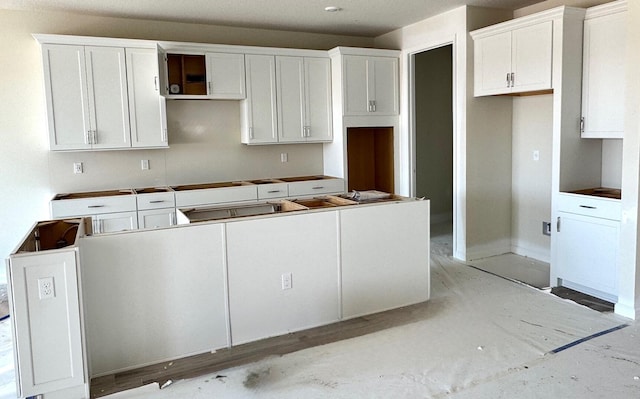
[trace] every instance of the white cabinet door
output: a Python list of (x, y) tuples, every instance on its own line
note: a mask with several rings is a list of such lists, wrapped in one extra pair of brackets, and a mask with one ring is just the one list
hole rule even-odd
[(276, 70), (279, 142), (319, 142), (332, 141), (331, 109), (330, 66), (330, 60), (323, 58), (292, 57), (276, 56)]
[(138, 219), (138, 228), (142, 229), (168, 227), (172, 226), (176, 224), (176, 213), (175, 208), (162, 208), (164, 209), (142, 210), (138, 211), (137, 215)]
[(47, 111), (48, 130), (51, 150), (67, 150), (90, 149), (89, 135), (92, 129), (89, 116), (89, 102), (87, 98), (86, 67), (83, 46), (59, 45), (43, 45), (42, 49)]
[(206, 58), (208, 93), (209, 98), (222, 99), (245, 99), (245, 65), (244, 54), (214, 53), (205, 53)]
[[(617, 302), (617, 271), (620, 222), (616, 221), (563, 212), (559, 212), (559, 230), (557, 234), (557, 259), (558, 277), (563, 280), (562, 285), (577, 289), (606, 300)], [(575, 286), (570, 283), (579, 284)]]
[(511, 31), (474, 40), (474, 67), (475, 69), (474, 76), (475, 96), (483, 95), (502, 94), (510, 92), (511, 54)]
[[(337, 321), (339, 317), (339, 281), (337, 227), (337, 212), (319, 212), (314, 213), (232, 222), (227, 223), (227, 249), (229, 296), (229, 311), (233, 345), (244, 343), (268, 337), (280, 335)], [(288, 275), (291, 288), (283, 289), (285, 284)]]
[(106, 214), (93, 215), (94, 233), (106, 233), (130, 230), (134, 230), (138, 228), (137, 212), (133, 211), (133, 212), (112, 213)]
[[(14, 330), (17, 366), (16, 373), (19, 397), (29, 397), (52, 392), (84, 384), (85, 380), (81, 323), (76, 263), (76, 250), (64, 251), (39, 252), (28, 256), (13, 256), (9, 261), (9, 277), (11, 288), (12, 304), (11, 319)], [(48, 279), (52, 286), (52, 296), (43, 296), (40, 285)]]
[(368, 97), (369, 101), (373, 101), (372, 106), (369, 112), (378, 115), (398, 115), (398, 59), (386, 57), (371, 57), (367, 62)]
[(553, 21), (548, 21), (531, 26), (514, 30), (512, 34), (512, 70), (513, 74), (512, 83), (512, 92), (523, 92), (550, 89), (552, 86), (551, 76), (552, 60), (552, 37)]
[(398, 59), (389, 57), (374, 57), (346, 55), (343, 57), (344, 115), (398, 115)]
[(482, 96), (544, 90), (552, 89), (552, 43), (553, 21), (547, 21), (533, 25), (474, 39), (474, 96)]
[(304, 85), (305, 81), (304, 60), (302, 57), (294, 57), (276, 56), (276, 70), (278, 122), (279, 142), (302, 142), (306, 140), (306, 133), (307, 129), (306, 120), (306, 116), (305, 89)]
[(166, 128), (166, 116), (165, 99), (159, 95), (159, 70), (156, 51), (152, 49), (126, 48), (127, 83), (129, 102), (129, 112), (131, 131), (131, 147), (168, 147)]
[(624, 133), (625, 89), (625, 70), (624, 57), (626, 45), (626, 11), (585, 20), (584, 25), (583, 87), (582, 96), (582, 113), (583, 121), (582, 138), (623, 138)]
[(340, 211), (341, 260), (342, 280), (342, 310), (343, 318), (350, 318), (426, 301), (429, 297), (429, 201), (412, 201), (382, 206), (346, 207)]
[(332, 114), (331, 91), (331, 68), (330, 59), (326, 58), (312, 58), (308, 57), (304, 59), (305, 85), (305, 126), (307, 126), (306, 137), (306, 142), (327, 142), (332, 140)]
[(87, 68), (88, 97), (90, 104), (90, 117), (93, 128), (91, 140), (93, 149), (105, 149), (130, 147), (130, 129), (126, 73), (125, 52), (123, 48), (109, 47), (85, 47), (85, 57)]
[(266, 55), (245, 55), (247, 99), (243, 101), (242, 134), (242, 142), (248, 144), (259, 144), (276, 143), (278, 139), (277, 132), (276, 86), (275, 79), (275, 57)]

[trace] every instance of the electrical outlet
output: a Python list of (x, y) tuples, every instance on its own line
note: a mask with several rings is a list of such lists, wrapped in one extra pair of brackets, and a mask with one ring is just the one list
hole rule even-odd
[(532, 156), (534, 161), (539, 161), (540, 157), (540, 153), (539, 150), (534, 150)]
[(543, 235), (550, 236), (551, 234), (551, 223), (549, 222), (544, 222), (543, 220), (542, 225), (542, 231)]
[(288, 153), (281, 153), (281, 162), (284, 163), (288, 162)]
[(39, 299), (43, 300), (55, 297), (55, 292), (54, 281), (53, 277), (46, 277), (38, 279)]
[(149, 160), (144, 159), (142, 160), (141, 161), (141, 169), (144, 170), (149, 170), (150, 168)]
[(288, 272), (290, 273), (286, 273), (282, 274), (281, 278), (282, 284), (282, 290), (287, 290), (292, 288), (292, 273)]
[(73, 165), (73, 173), (76, 174), (82, 174), (83, 172), (83, 163), (81, 162), (75, 162)]

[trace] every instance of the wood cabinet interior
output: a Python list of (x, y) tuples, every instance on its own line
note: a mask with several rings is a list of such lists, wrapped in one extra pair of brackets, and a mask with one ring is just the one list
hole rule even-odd
[[(167, 54), (167, 70), (169, 89), (169, 94), (196, 95), (207, 95), (205, 56), (201, 55), (171, 54)], [(173, 85), (178, 85), (178, 91), (171, 90)]]
[(393, 127), (373, 127), (361, 128), (347, 128), (347, 151), (348, 173), (348, 190), (377, 190), (390, 193), (394, 193), (394, 162)]
[(35, 252), (62, 248), (67, 246), (74, 245), (76, 240), (79, 226), (82, 221), (81, 219), (75, 219), (73, 220), (64, 220), (39, 222), (25, 240), (17, 252)]

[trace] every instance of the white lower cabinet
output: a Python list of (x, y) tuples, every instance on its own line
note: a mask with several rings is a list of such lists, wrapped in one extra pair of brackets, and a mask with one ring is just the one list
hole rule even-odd
[(430, 294), (429, 257), (429, 201), (410, 201), (412, 202), (390, 204), (386, 206), (354, 207), (345, 207), (340, 212), (341, 259), (342, 279), (342, 317), (346, 319), (426, 301)]
[[(339, 319), (339, 282), (337, 227), (337, 212), (321, 212), (233, 222), (227, 223), (227, 242), (229, 301), (229, 310), (233, 345), (244, 343), (334, 322)], [(290, 288), (285, 287), (290, 280)]]
[(144, 210), (140, 210), (137, 215), (138, 219), (138, 229), (152, 228), (169, 227), (176, 224), (176, 213), (175, 208), (161, 208), (163, 209)]
[(94, 228), (94, 233), (107, 233), (131, 230), (134, 230), (138, 228), (138, 223), (137, 212), (133, 211), (129, 212), (115, 213), (93, 215), (92, 220)]
[(559, 212), (559, 226), (557, 234), (557, 263), (559, 267), (558, 277), (562, 280), (562, 285), (613, 302), (617, 302), (617, 285), (618, 274), (617, 270), (619, 250), (620, 221), (612, 220), (563, 212)]
[[(57, 222), (42, 222), (43, 228), (37, 227), (26, 237), (25, 242), (7, 261), (11, 320), (13, 330), (17, 396), (21, 398), (42, 395), (46, 398), (53, 397), (59, 398), (88, 397), (88, 380), (86, 375), (79, 289), (78, 267), (79, 260), (77, 246), (73, 245), (60, 249), (44, 247), (47, 241), (54, 243), (61, 237), (68, 237), (76, 234), (76, 230), (66, 230), (70, 224), (62, 221)], [(29, 247), (34, 243), (32, 237), (37, 230), (42, 247)], [(50, 237), (46, 237), (46, 231), (49, 227), (54, 232)]]
[(551, 281), (552, 285), (559, 284), (611, 302), (617, 302), (618, 286), (618, 269), (619, 247), (621, 204), (619, 200), (571, 193), (560, 193), (557, 198), (558, 208), (558, 215), (555, 235), (555, 257), (552, 263), (552, 279), (559, 281)]

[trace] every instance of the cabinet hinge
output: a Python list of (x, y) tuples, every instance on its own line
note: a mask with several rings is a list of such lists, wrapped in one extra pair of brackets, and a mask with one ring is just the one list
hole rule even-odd
[(557, 217), (556, 229), (559, 234), (561, 227), (561, 217)]
[(583, 133), (584, 133), (585, 129), (585, 119), (586, 118), (582, 117), (580, 119), (580, 132)]

